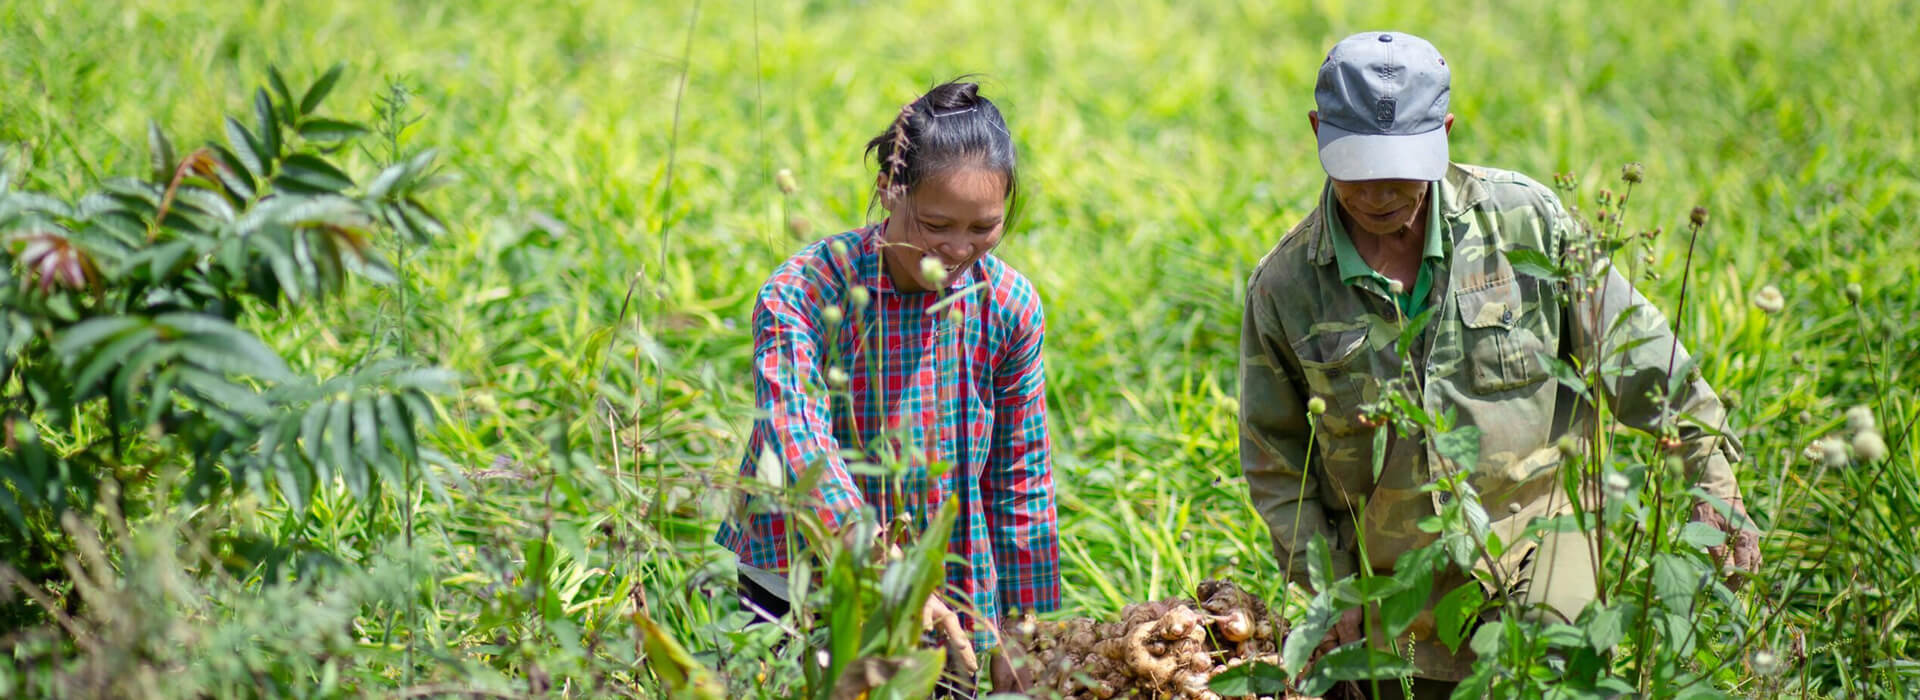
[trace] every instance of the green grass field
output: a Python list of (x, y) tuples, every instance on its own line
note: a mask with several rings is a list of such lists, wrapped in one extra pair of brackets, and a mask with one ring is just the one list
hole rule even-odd
[[(1431, 38), (1453, 66), (1453, 158), (1534, 175), (1576, 174), (1583, 207), (1631, 161), (1645, 164), (1647, 183), (1633, 193), (1634, 226), (1667, 230), (1649, 252), (1659, 279), (1641, 290), (1672, 314), (1680, 295), (1688, 210), (1705, 205), (1712, 221), (1698, 240), (1680, 333), (1729, 402), (1748, 451), (1739, 472), (1773, 569), (1745, 593), (1759, 645), (1784, 651), (1803, 635), (1790, 690), (1820, 696), (1915, 692), (1920, 558), (1920, 457), (1902, 438), (1920, 409), (1912, 389), (1920, 359), (1920, 169), (1920, 75), (1910, 55), (1920, 7), (1902, 1), (1529, 3), (1474, 0), (1404, 6), (1323, 2), (985, 3), (752, 2), (362, 3), (0, 0), (0, 155), (19, 185), (69, 197), (109, 175), (143, 172), (149, 118), (183, 144), (221, 138), (220, 115), (245, 113), (270, 64), (302, 84), (338, 61), (348, 70), (327, 111), (367, 122), (397, 93), (417, 121), (386, 140), (371, 134), (341, 156), (361, 174), (388, 153), (435, 147), (452, 182), (432, 196), (451, 233), (404, 256), (398, 285), (359, 287), (333, 304), (283, 314), (255, 309), (252, 325), (297, 368), (325, 377), (376, 353), (408, 352), (459, 372), (465, 383), (437, 402), (445, 500), (423, 486), (358, 501), (336, 487), (305, 516), (254, 490), (201, 509), (173, 496), (175, 464), (154, 464), (132, 529), (164, 533), (114, 559), (160, 566), (178, 541), (229, 559), (248, 541), (342, 562), (357, 582), (307, 593), (261, 582), (261, 570), (175, 562), (213, 600), (123, 611), (176, 643), (173, 657), (126, 656), (162, 694), (389, 695), (397, 690), (579, 696), (658, 691), (636, 666), (629, 602), (640, 599), (696, 652), (722, 647), (725, 612), (698, 591), (726, 586), (725, 555), (709, 543), (751, 419), (749, 308), (765, 275), (799, 246), (787, 220), (804, 217), (814, 237), (866, 223), (873, 172), (859, 151), (904, 102), (939, 80), (974, 73), (1006, 113), (1021, 151), (1024, 209), (999, 254), (1034, 280), (1047, 307), (1049, 395), (1061, 505), (1067, 615), (1109, 615), (1127, 602), (1180, 594), (1205, 577), (1229, 577), (1278, 602), (1282, 579), (1238, 475), (1235, 368), (1243, 285), (1253, 265), (1312, 205), (1322, 179), (1307, 122), (1314, 70), (1328, 45), (1350, 32), (1392, 27)], [(1886, 477), (1814, 470), (1800, 452), (1857, 404), (1874, 405), (1895, 452)], [(301, 660), (247, 673), (189, 658), (247, 647), (276, 609)], [(174, 600), (154, 568), (121, 564), (122, 600)], [(1739, 662), (1714, 682), (1737, 696), (1779, 685)], [(51, 691), (20, 651), (0, 682)], [(529, 592), (522, 568), (543, 556), (556, 572), (545, 592)], [(1784, 292), (1786, 310), (1770, 318), (1749, 302), (1764, 284)], [(783, 197), (776, 170), (792, 169), (800, 190)], [(54, 624), (30, 613), (10, 633)]]

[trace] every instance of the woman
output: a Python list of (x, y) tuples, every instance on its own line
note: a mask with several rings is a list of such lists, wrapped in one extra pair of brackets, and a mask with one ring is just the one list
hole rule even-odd
[[(814, 242), (778, 268), (759, 293), (753, 313), (756, 402), (764, 416), (757, 420), (740, 470), (746, 475), (777, 465), (791, 484), (815, 464), (823, 470), (818, 485), (797, 507), (810, 509), (830, 531), (846, 536), (856, 518), (874, 517), (894, 545), (917, 535), (949, 497), (960, 507), (948, 550), (967, 563), (946, 565), (950, 607), (935, 595), (922, 619), (939, 624), (957, 611), (977, 650), (995, 645), (988, 621), (1012, 610), (1048, 612), (1059, 604), (1058, 543), (1043, 381), (1041, 304), (1029, 280), (989, 253), (1001, 242), (1017, 189), (1014, 147), (1001, 112), (970, 83), (949, 82), (910, 102), (866, 150), (878, 162), (877, 199), (889, 214), (881, 223)], [(789, 565), (788, 515), (747, 504), (723, 525), (716, 539), (752, 567), (779, 572)], [(849, 469), (846, 452), (901, 471)], [(754, 601), (779, 614), (779, 601)]]

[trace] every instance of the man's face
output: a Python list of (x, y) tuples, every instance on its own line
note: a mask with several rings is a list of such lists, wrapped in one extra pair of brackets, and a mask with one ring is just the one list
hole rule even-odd
[(1375, 235), (1392, 236), (1409, 232), (1420, 214), (1431, 183), (1419, 180), (1385, 180), (1347, 181), (1333, 180), (1332, 184), (1336, 200), (1349, 215), (1356, 228)]

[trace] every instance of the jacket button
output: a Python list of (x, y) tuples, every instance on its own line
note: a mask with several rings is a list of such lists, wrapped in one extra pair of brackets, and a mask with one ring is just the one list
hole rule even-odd
[(1512, 323), (1514, 316), (1512, 309), (1508, 309), (1503, 314), (1501, 318), (1501, 323)]

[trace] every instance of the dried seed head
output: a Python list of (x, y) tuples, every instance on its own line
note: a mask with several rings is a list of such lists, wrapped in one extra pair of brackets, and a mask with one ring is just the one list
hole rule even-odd
[(1852, 444), (1854, 455), (1863, 463), (1879, 462), (1887, 457), (1888, 449), (1883, 439), (1877, 432), (1869, 430), (1860, 432), (1853, 437)]
[(1708, 222), (1708, 210), (1703, 206), (1696, 206), (1691, 210), (1689, 220), (1690, 224), (1695, 227), (1702, 227)]
[(776, 174), (776, 182), (781, 192), (790, 195), (796, 193), (798, 188), (797, 182), (791, 170), (782, 168)]
[(1863, 290), (1860, 284), (1856, 283), (1849, 283), (1844, 290), (1845, 296), (1849, 303), (1857, 305), (1860, 301), (1863, 295)]
[(833, 367), (828, 370), (826, 378), (829, 385), (834, 388), (842, 388), (846, 386), (849, 379), (847, 373), (842, 369), (838, 367)]
[(803, 216), (796, 214), (789, 217), (787, 224), (787, 228), (791, 236), (798, 240), (805, 240), (809, 239), (813, 230), (810, 221)]
[(870, 294), (866, 287), (862, 286), (856, 286), (848, 290), (848, 296), (849, 302), (854, 310), (864, 309), (870, 302)]
[(1752, 301), (1755, 306), (1767, 314), (1778, 314), (1784, 307), (1784, 297), (1774, 285), (1766, 285), (1755, 293)]
[(1802, 457), (1813, 462), (1819, 462), (1823, 460), (1824, 452), (1822, 448), (1822, 441), (1816, 440), (1805, 447), (1802, 453)]
[(1821, 459), (1824, 464), (1831, 468), (1841, 468), (1847, 466), (1849, 459), (1847, 445), (1836, 437), (1823, 438), (1817, 443), (1820, 447)]
[(1519, 514), (1523, 508), (1519, 502), (1512, 502), (1508, 504), (1507, 509), (1510, 514)]
[(1562, 435), (1556, 442), (1556, 446), (1561, 455), (1569, 458), (1578, 454), (1579, 446), (1577, 439), (1570, 435)]
[(1750, 665), (1756, 675), (1767, 677), (1777, 676), (1783, 669), (1783, 665), (1777, 655), (1764, 649), (1755, 651), (1751, 656)]
[(844, 314), (841, 308), (836, 305), (827, 305), (821, 309), (820, 317), (823, 322), (829, 325), (836, 325), (844, 320)]
[(1845, 414), (1848, 432), (1857, 433), (1877, 430), (1877, 423), (1871, 409), (1863, 405), (1848, 408)]
[(1644, 171), (1642, 164), (1635, 162), (1631, 162), (1623, 165), (1622, 180), (1631, 184), (1636, 184), (1642, 182)]
[(1323, 398), (1316, 396), (1310, 398), (1307, 403), (1307, 412), (1311, 415), (1316, 416), (1323, 415), (1326, 410), (1326, 403)]
[(1388, 285), (1388, 291), (1395, 296), (1405, 293), (1405, 284), (1399, 280), (1391, 280)]

